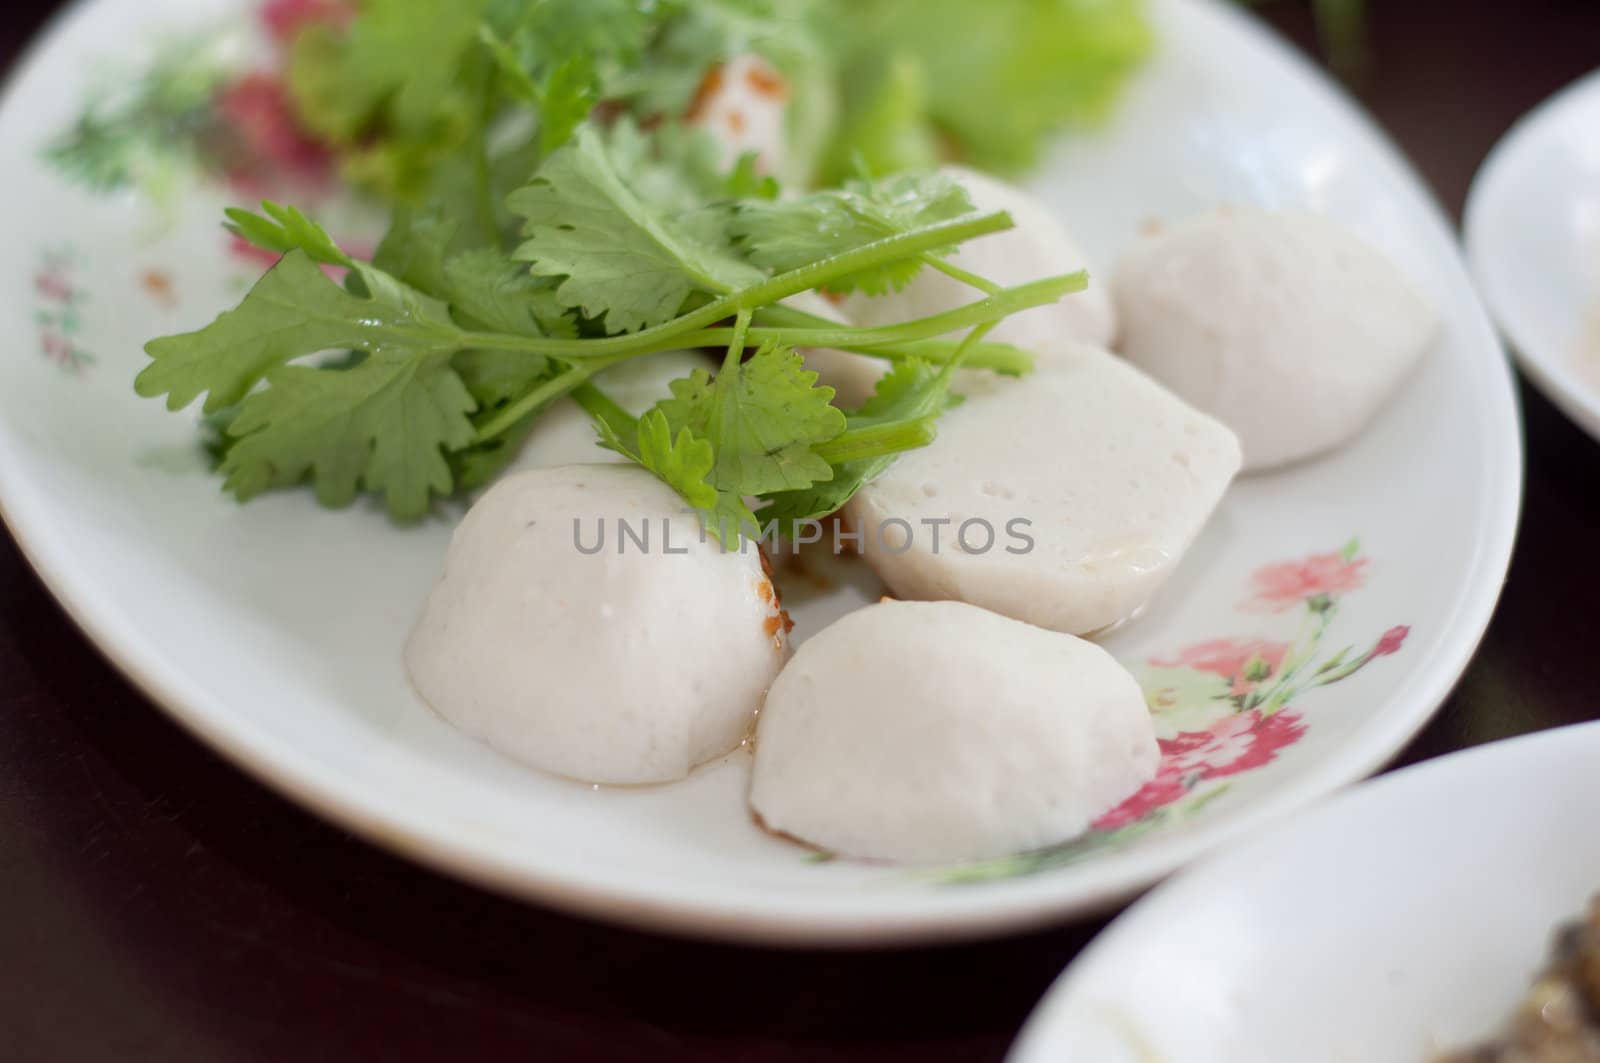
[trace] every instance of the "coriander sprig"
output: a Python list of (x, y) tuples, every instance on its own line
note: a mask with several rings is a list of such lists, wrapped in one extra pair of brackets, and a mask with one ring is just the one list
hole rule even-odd
[[(371, 261), (356, 259), (299, 210), (267, 203), (260, 214), (228, 212), (235, 233), (282, 256), (235, 308), (196, 332), (153, 340), (135, 389), (178, 409), (204, 396), (206, 413), (234, 410), (220, 464), (226, 487), (241, 499), (309, 479), (322, 503), (341, 506), (363, 490), (382, 494), (397, 519), (421, 517), (436, 498), (481, 485), (503, 468), (549, 404), (569, 394), (593, 416), (602, 442), (663, 479), (720, 525), (746, 532), (759, 524), (745, 499), (762, 498), (761, 518), (800, 519), (832, 511), (898, 452), (931, 442), (956, 366), (1022, 374), (1032, 366), (1029, 354), (982, 338), (1003, 317), (1081, 291), (1088, 279), (1080, 272), (1003, 288), (944, 262), (951, 249), (1014, 224), (1006, 213), (976, 214), (961, 187), (944, 177), (907, 175), (775, 202), (736, 173), (724, 179), (705, 169), (687, 141), (620, 123), (608, 130), (582, 125), (505, 203), (522, 222), (520, 237), (485, 240), (469, 203), (400, 213)], [(965, 305), (897, 324), (855, 328), (786, 307), (782, 301), (807, 291), (885, 291), (931, 265), (969, 283), (975, 297)], [(636, 419), (608, 399), (592, 378), (623, 361), (688, 346), (724, 350), (723, 366), (672, 382), (670, 396)], [(841, 411), (796, 350), (827, 346), (887, 359), (894, 366), (861, 411)], [(339, 366), (307, 364), (304, 360), (329, 349), (358, 352)], [(342, 285), (323, 273), (328, 265), (348, 271)]]

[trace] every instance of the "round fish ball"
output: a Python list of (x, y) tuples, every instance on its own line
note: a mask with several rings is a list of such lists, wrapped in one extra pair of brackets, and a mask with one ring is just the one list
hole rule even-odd
[(1363, 239), (1324, 217), (1305, 211), (1271, 212), (1253, 209), (1221, 211), (1198, 217), (1141, 240), (1119, 265), (1113, 287), (1122, 324), (1121, 353), (1188, 401), (1225, 422), (1240, 436), (1246, 470), (1273, 468), (1331, 450), (1357, 435), (1423, 354), (1437, 326), (1433, 312), (1400, 271)]
[[(739, 746), (787, 653), (786, 622), (756, 550), (723, 552), (714, 539), (701, 541), (698, 523), (673, 490), (637, 466), (585, 465), (533, 470), (502, 479), (473, 506), (453, 535), (440, 578), (405, 649), (406, 665), (415, 688), (438, 713), (457, 727), (531, 767), (580, 780), (616, 784), (656, 783), (684, 777), (694, 766)], [(647, 551), (621, 533), (619, 520), (648, 537)]]
[[(963, 185), (980, 214), (1003, 210), (1011, 214), (1015, 228), (966, 242), (947, 258), (951, 264), (1005, 287), (1088, 268), (1087, 259), (1052, 213), (1020, 189), (998, 179), (954, 165), (940, 169)], [(1035, 353), (1049, 350), (1065, 339), (1109, 346), (1117, 329), (1115, 312), (1108, 290), (1092, 276), (1089, 288), (1052, 303), (1005, 317), (987, 336), (989, 340), (1007, 343)], [(957, 308), (983, 296), (971, 286), (926, 266), (904, 289), (880, 296), (851, 295), (842, 306), (846, 317), (859, 326), (874, 326), (894, 324)]]
[(966, 400), (943, 415), (933, 444), (903, 454), (844, 507), (869, 563), (898, 597), (967, 601), (1026, 622), (1074, 634), (1098, 632), (1133, 617), (1168, 578), (1221, 499), (1239, 465), (1238, 443), (1226, 426), (1192, 408), (1121, 359), (1097, 348), (1058, 343), (1034, 374), (1021, 380), (973, 373), (963, 384)]
[(986, 859), (1067, 841), (1154, 776), (1160, 755), (1140, 685), (1108, 652), (1091, 643), (955, 602), (884, 602), (849, 614), (804, 642), (773, 685), (760, 718), (749, 803), (766, 826), (834, 853), (915, 863)]

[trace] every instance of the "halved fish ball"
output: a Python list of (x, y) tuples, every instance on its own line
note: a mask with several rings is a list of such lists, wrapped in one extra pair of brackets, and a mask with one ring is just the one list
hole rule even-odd
[(589, 782), (621, 784), (654, 783), (683, 778), (694, 766), (739, 746), (788, 651), (786, 622), (756, 550), (724, 552), (714, 539), (702, 540), (697, 522), (674, 491), (638, 466), (582, 465), (528, 471), (500, 480), (472, 507), (452, 537), (440, 579), (405, 649), (406, 664), (416, 690), (439, 714), (465, 732), (534, 768)]
[(767, 827), (840, 855), (910, 862), (941, 862), (989, 858), (1064, 842), (1082, 832), (1154, 776), (1160, 755), (1140, 685), (1108, 652), (1091, 643), (955, 602), (884, 602), (849, 614), (805, 641), (773, 685), (760, 718), (750, 796), (751, 806)]
[(1223, 424), (1196, 410), (1127, 363), (1101, 349), (1059, 344), (1037, 372), (1023, 379), (975, 375), (963, 383), (966, 401), (943, 414), (934, 443), (906, 454), (860, 490), (844, 510), (869, 562), (899, 598), (967, 601), (1026, 622), (1074, 634), (1093, 633), (1131, 618), (1167, 579), (1214, 510), (1240, 465), (1238, 441)]

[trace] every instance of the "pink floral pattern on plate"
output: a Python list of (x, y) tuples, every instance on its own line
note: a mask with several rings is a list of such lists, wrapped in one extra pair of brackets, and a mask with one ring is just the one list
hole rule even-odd
[(272, 69), (240, 68), (237, 49), (210, 48), (205, 41), (179, 40), (161, 52), (146, 70), (125, 79), (128, 83), (116, 95), (91, 101), (72, 125), (44, 149), (45, 158), (62, 173), (98, 192), (135, 187), (153, 202), (169, 201), (175, 191), (174, 176), (191, 172), (222, 181), (241, 194), (252, 198), (276, 189), (292, 190), (301, 198), (335, 192), (330, 154), (296, 123), (282, 72), (282, 57), (293, 34), (313, 23), (336, 24), (349, 17), (354, 5), (334, 0), (268, 0), (259, 10), (258, 27), (279, 52)]
[[(240, 68), (234, 51), (211, 49), (187, 40), (159, 55), (148, 69), (128, 79), (130, 88), (116, 97), (91, 102), (65, 132), (44, 148), (44, 158), (59, 172), (92, 191), (103, 193), (134, 188), (148, 203), (171, 203), (181, 176), (196, 175), (225, 187), (241, 205), (253, 207), (263, 197), (309, 202), (336, 215), (345, 199), (329, 150), (298, 124), (283, 75), (284, 57), (295, 34), (310, 25), (340, 25), (354, 14), (354, 0), (267, 0), (258, 10), (258, 28), (278, 53), (269, 69)], [(277, 257), (223, 231), (230, 257), (241, 270), (240, 284), (252, 283)]]
[(1306, 734), (1310, 724), (1293, 706), (1314, 689), (1342, 681), (1377, 660), (1400, 652), (1411, 630), (1407, 625), (1391, 626), (1368, 645), (1351, 644), (1329, 654), (1324, 646), (1344, 598), (1362, 589), (1369, 575), (1369, 562), (1354, 539), (1341, 550), (1263, 566), (1251, 574), (1251, 595), (1236, 605), (1241, 614), (1299, 615), (1297, 629), (1287, 638), (1261, 636), (1220, 637), (1184, 646), (1172, 653), (1154, 655), (1137, 668), (1155, 724), (1162, 758), (1155, 778), (1097, 819), (1088, 833), (1063, 845), (937, 872), (939, 882), (968, 882), (1015, 877), (1069, 864), (1098, 851), (1118, 847), (1158, 827), (1187, 819), (1227, 791), (1233, 778), (1271, 764)]
[(42, 252), (33, 276), (33, 286), (37, 301), (33, 317), (39, 329), (39, 345), (41, 353), (65, 373), (83, 377), (96, 361), (95, 356), (81, 346), (78, 338), (83, 330), (83, 307), (89, 297), (75, 279), (76, 253), (69, 247), (52, 247)]

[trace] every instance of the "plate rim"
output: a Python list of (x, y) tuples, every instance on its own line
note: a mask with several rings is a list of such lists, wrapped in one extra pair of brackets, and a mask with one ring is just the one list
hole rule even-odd
[[(283, 753), (284, 744), (233, 722), (186, 691), (184, 677), (149, 668), (105, 610), (70, 577), (71, 561), (55, 554), (47, 534), (49, 510), (32, 502), (33, 486), (0, 456), (0, 515), (31, 568), (98, 653), (170, 719), (242, 770), (300, 806), (377, 846), (450, 877), (563, 912), (639, 929), (726, 941), (797, 947), (871, 948), (986, 938), (1066, 921), (1122, 902), (1191, 861), (1380, 769), (1431, 719), (1467, 667), (1493, 615), (1515, 543), (1523, 488), (1521, 417), (1511, 370), (1481, 302), (1472, 290), (1472, 319), (1464, 323), (1480, 341), (1482, 370), (1507, 441), (1483, 501), (1486, 512), (1466, 574), (1471, 588), (1445, 616), (1443, 641), (1432, 658), (1413, 671), (1391, 696), (1413, 711), (1374, 717), (1322, 763), (1278, 786), (1272, 800), (1124, 854), (1097, 876), (1080, 875), (1072, 892), (1050, 889), (1053, 876), (986, 884), (981, 891), (949, 891), (939, 905), (910, 911), (812, 911), (804, 914), (760, 904), (726, 905), (715, 899), (669, 898), (637, 885), (601, 884), (564, 870), (532, 869), (403, 817), (379, 812), (340, 784)], [(1448, 241), (1463, 284), (1472, 289), (1451, 227), (1436, 197), (1403, 153), (1343, 88), (1247, 14), (1216, 0), (1171, 0), (1225, 24), (1244, 43), (1287, 65), (1328, 100), (1348, 124), (1404, 179), (1425, 211), (1420, 223)], [(75, 0), (55, 14), (28, 45), (0, 87), (0, 107), (8, 103), (18, 82), (40, 64), (62, 34), (101, 0)]]
[(1069, 963), (1040, 998), (1007, 1053), (1005, 1063), (1039, 1063), (1056, 1057), (1047, 1054), (1065, 1008), (1092, 976), (1100, 958), (1134, 946), (1169, 920), (1169, 910), (1198, 894), (1211, 892), (1236, 876), (1239, 869), (1268, 858), (1288, 838), (1320, 830), (1374, 806), (1397, 804), (1396, 795), (1410, 795), (1431, 786), (1447, 785), (1459, 776), (1472, 776), (1483, 762), (1516, 760), (1541, 763), (1559, 750), (1573, 756), (1573, 749), (1600, 749), (1600, 720), (1591, 720), (1490, 741), (1414, 764), (1320, 804), (1312, 813), (1312, 823), (1284, 824), (1241, 845), (1210, 854), (1153, 889), (1109, 924)]
[(1481, 301), (1507, 342), (1510, 354), (1543, 395), (1592, 438), (1600, 441), (1600, 389), (1581, 386), (1567, 361), (1529, 341), (1521, 319), (1507, 308), (1513, 304), (1501, 292), (1487, 263), (1492, 251), (1486, 233), (1488, 220), (1509, 181), (1510, 168), (1524, 149), (1567, 109), (1594, 95), (1600, 98), (1600, 66), (1560, 88), (1517, 119), (1493, 145), (1469, 183), (1462, 228), (1466, 260)]

